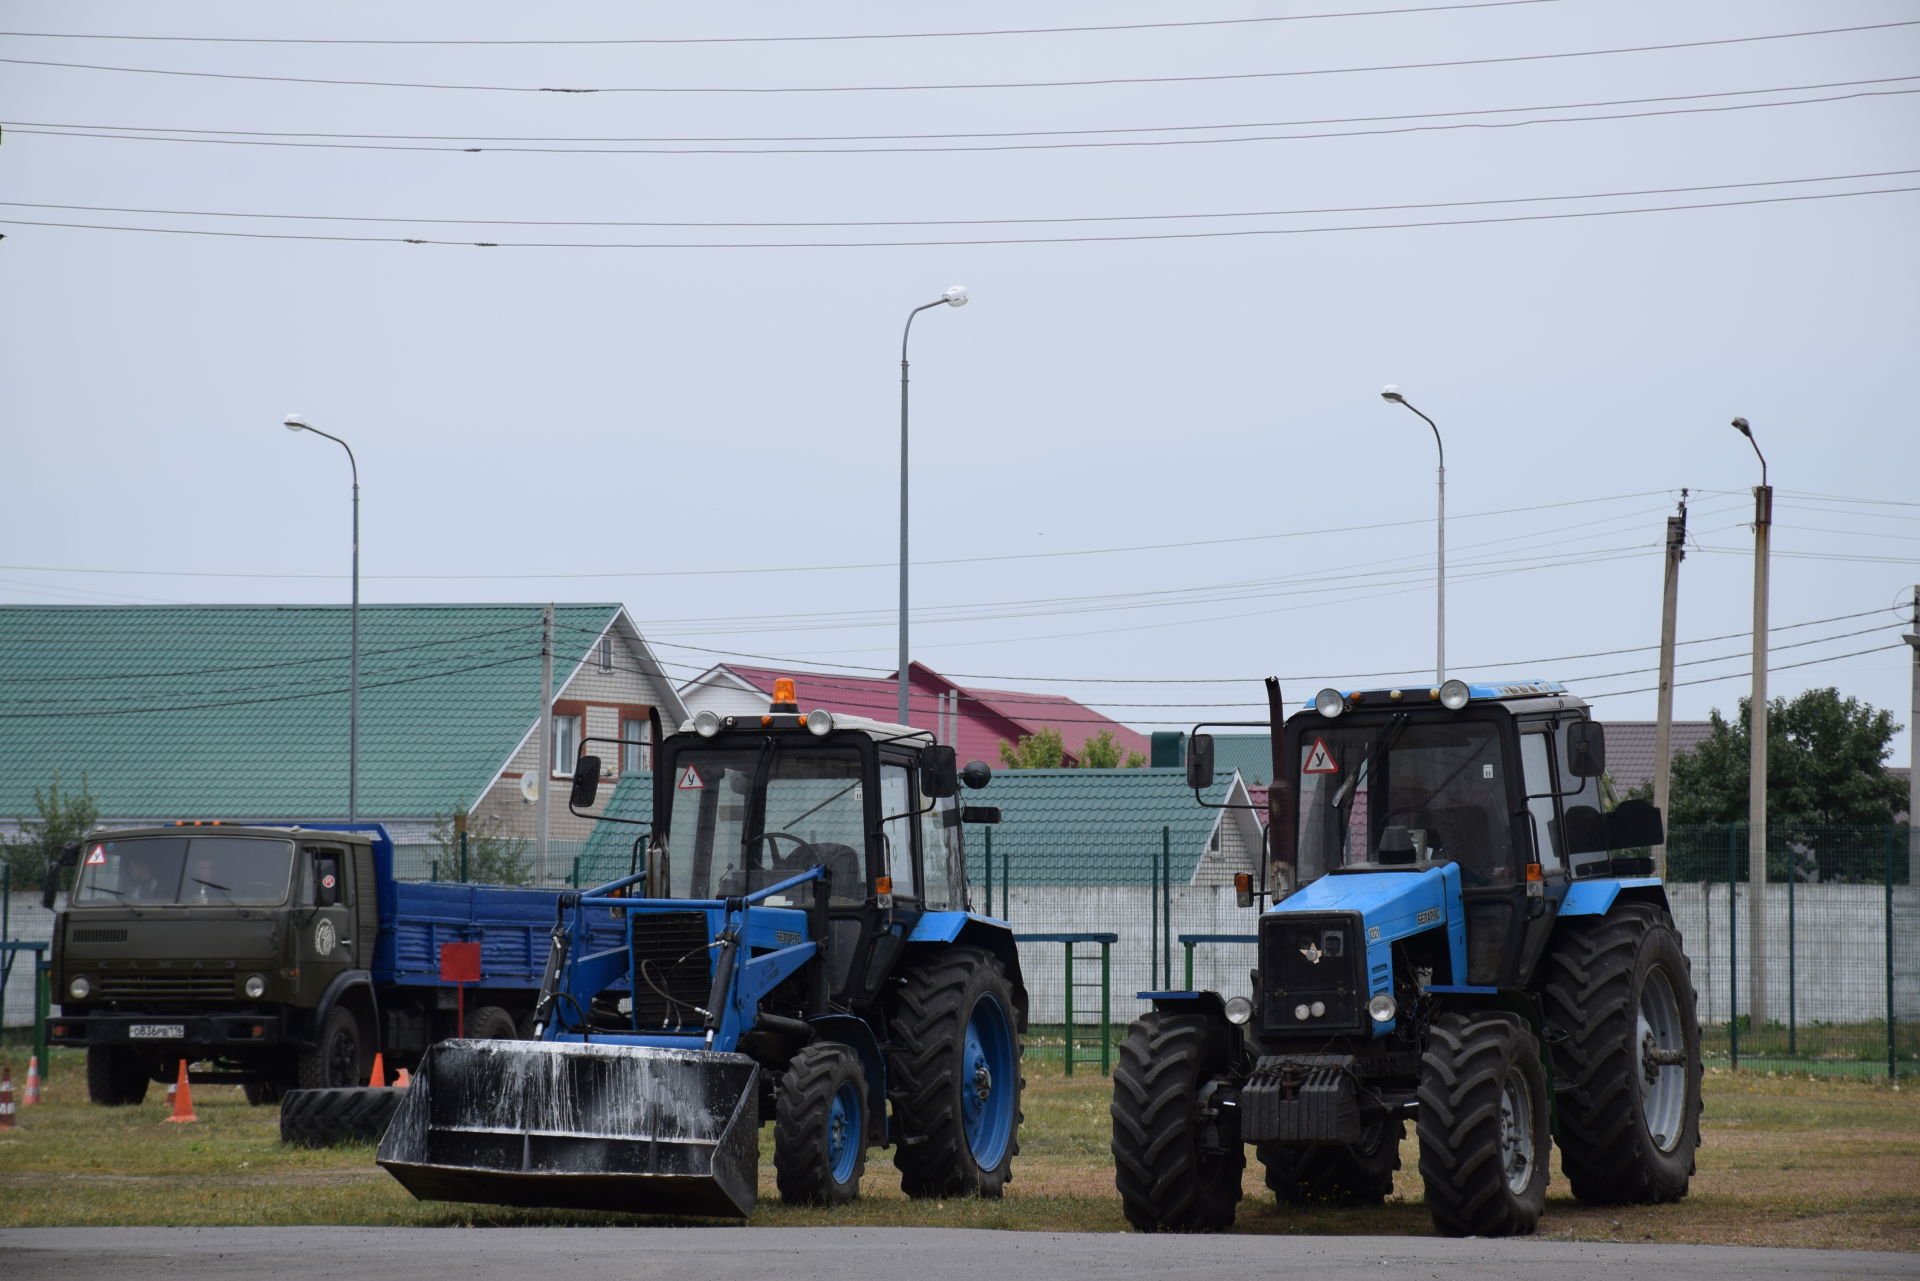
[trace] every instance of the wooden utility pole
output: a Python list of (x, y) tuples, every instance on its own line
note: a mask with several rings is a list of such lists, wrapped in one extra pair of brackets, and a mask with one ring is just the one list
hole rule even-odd
[[(1654, 772), (1653, 779), (1654, 803), (1665, 819), (1669, 809), (1673, 686), (1677, 617), (1677, 598), (1680, 564), (1685, 554), (1687, 489), (1683, 489), (1677, 516), (1668, 517), (1663, 597)], [(1655, 875), (1664, 878), (1666, 869), (1665, 844), (1654, 848)]]

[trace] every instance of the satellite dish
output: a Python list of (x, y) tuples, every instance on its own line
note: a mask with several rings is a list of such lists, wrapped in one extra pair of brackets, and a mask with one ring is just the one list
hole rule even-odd
[(532, 802), (537, 800), (540, 792), (540, 784), (537, 776), (531, 773), (522, 775), (519, 785), (519, 789), (524, 800)]

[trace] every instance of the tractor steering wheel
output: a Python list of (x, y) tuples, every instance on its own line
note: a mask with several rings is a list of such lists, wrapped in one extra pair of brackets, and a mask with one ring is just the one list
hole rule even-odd
[(780, 860), (777, 841), (782, 839), (792, 841), (797, 848), (789, 858), (796, 858), (810, 847), (810, 842), (794, 834), (781, 830), (768, 830), (751, 839), (747, 844), (749, 849), (763, 841), (768, 843), (771, 847), (769, 855), (771, 866), (778, 867)]

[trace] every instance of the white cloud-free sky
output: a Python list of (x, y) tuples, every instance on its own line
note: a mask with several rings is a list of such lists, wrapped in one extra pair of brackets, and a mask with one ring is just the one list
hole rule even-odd
[(335, 445), (278, 427), (290, 411), (352, 443), (362, 477), (365, 601), (623, 600), (678, 677), (730, 653), (891, 671), (895, 654), (900, 329), (910, 309), (962, 282), (973, 302), (920, 314), (912, 333), (913, 656), (976, 683), (1068, 691), (1142, 730), (1261, 714), (1259, 677), (1279, 673), (1292, 701), (1325, 684), (1426, 680), (1434, 662), (1435, 442), (1425, 423), (1377, 394), (1390, 382), (1437, 422), (1446, 442), (1449, 674), (1563, 679), (1612, 720), (1652, 717), (1665, 519), (1692, 490), (1680, 620), (1680, 717), (1731, 709), (1748, 686), (1754, 452), (1728, 421), (1749, 418), (1775, 484), (1773, 694), (1832, 684), (1906, 718), (1912, 657), (1901, 640), (1920, 566), (1915, 367), (1920, 270), (1920, 8), (1893, 0), (1543, 0), (1503, 4), (1278, 3), (662, 4), (6, 4), (0, 47), (0, 341), (7, 483), (0, 603), (345, 601), (349, 475)]

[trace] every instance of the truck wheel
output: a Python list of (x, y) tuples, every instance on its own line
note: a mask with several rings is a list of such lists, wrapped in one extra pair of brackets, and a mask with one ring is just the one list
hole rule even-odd
[(147, 1068), (134, 1051), (116, 1046), (88, 1047), (86, 1059), (89, 1100), (98, 1105), (113, 1107), (141, 1104), (146, 1096), (150, 1080)]
[(1360, 1142), (1349, 1145), (1306, 1145), (1261, 1143), (1256, 1152), (1266, 1171), (1266, 1184), (1281, 1205), (1320, 1203), (1347, 1205), (1378, 1205), (1391, 1194), (1394, 1172), (1401, 1167), (1400, 1146), (1405, 1134), (1405, 1123), (1399, 1117), (1384, 1114), (1366, 1127)]
[(466, 1036), (471, 1039), (519, 1039), (519, 1030), (511, 1014), (499, 1006), (481, 1006), (475, 1010), (466, 1027)]
[(363, 1044), (360, 1027), (352, 1011), (337, 1004), (328, 1014), (316, 1045), (299, 1049), (296, 1066), (296, 1084), (299, 1089), (322, 1089), (364, 1086), (371, 1074), (371, 1057)]
[(1134, 1023), (1121, 1045), (1110, 1109), (1117, 1185), (1127, 1220), (1142, 1232), (1213, 1232), (1232, 1226), (1240, 1195), (1246, 1154), (1236, 1124), (1207, 1105), (1213, 1086), (1224, 1078), (1229, 1066), (1223, 1030), (1207, 1016), (1154, 1011)]
[(823, 1042), (805, 1047), (796, 1055), (780, 1082), (774, 1133), (774, 1161), (779, 1194), (786, 1204), (839, 1205), (856, 1199), (865, 1164), (868, 1086), (856, 1053), (845, 1045)]
[(266, 1106), (280, 1103), (287, 1092), (287, 1085), (283, 1079), (277, 1077), (269, 1080), (253, 1080), (242, 1083), (244, 1097), (250, 1106)]
[(1645, 904), (1626, 904), (1599, 922), (1567, 930), (1549, 958), (1545, 995), (1548, 1022), (1557, 1035), (1552, 1044), (1558, 1096), (1562, 1167), (1577, 1198), (1591, 1204), (1664, 1203), (1686, 1196), (1700, 1134), (1702, 1063), (1690, 965), (1667, 914)]
[(378, 1143), (406, 1091), (393, 1087), (344, 1087), (288, 1090), (281, 1103), (280, 1136), (283, 1143), (309, 1147), (326, 1147), (349, 1142)]
[(1018, 1146), (1022, 1048), (1016, 1029), (1012, 989), (996, 957), (978, 948), (952, 947), (904, 972), (890, 1025), (889, 1075), (900, 1137), (894, 1158), (908, 1197), (1001, 1196)]
[(1447, 1236), (1508, 1236), (1532, 1234), (1544, 1205), (1551, 1137), (1545, 1078), (1537, 1037), (1512, 1014), (1484, 1013), (1475, 1015), (1445, 1014), (1434, 1020), (1423, 1057), (1417, 1130), (1425, 1198), (1437, 1232)]

